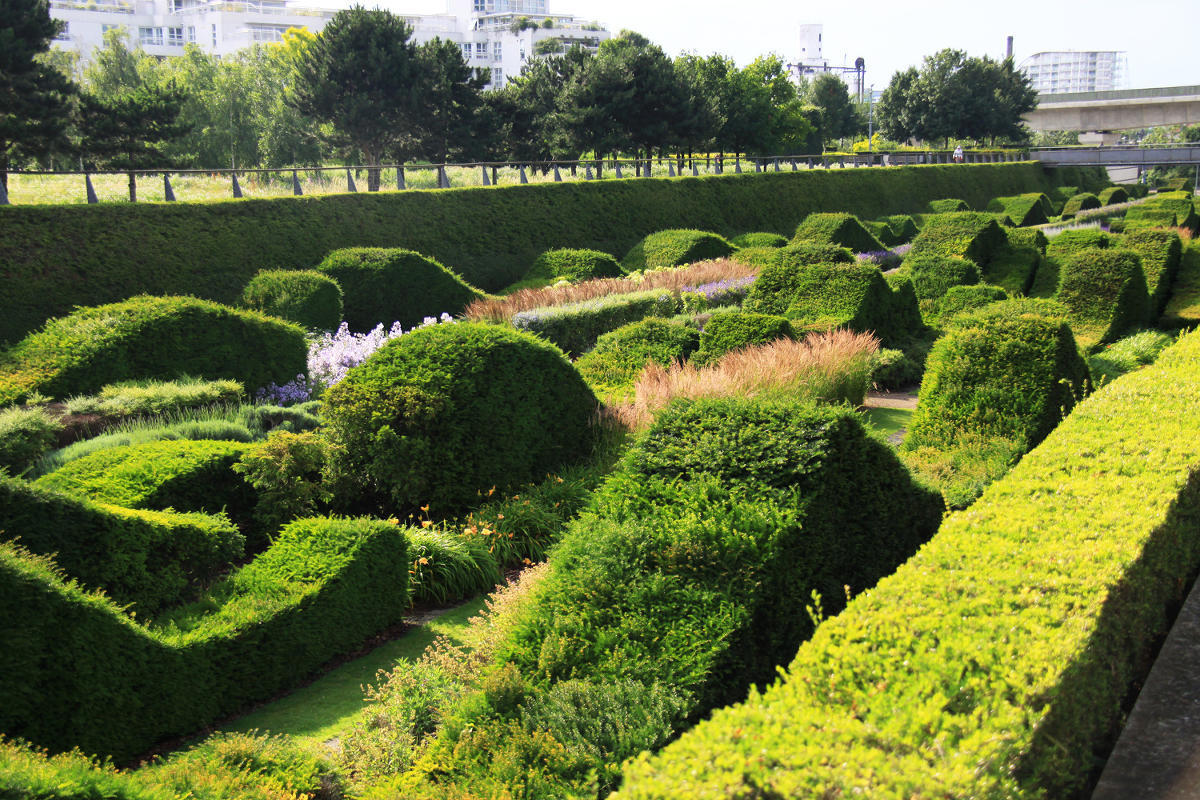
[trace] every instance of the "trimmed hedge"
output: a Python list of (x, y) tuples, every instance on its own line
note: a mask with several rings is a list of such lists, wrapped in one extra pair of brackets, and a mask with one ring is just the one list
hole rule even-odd
[(928, 254), (918, 254), (917, 256), (906, 258), (894, 277), (898, 279), (906, 278), (912, 281), (914, 291), (918, 300), (935, 300), (941, 297), (953, 286), (978, 284), (980, 278), (979, 271), (974, 263), (964, 258), (940, 256)]
[(1093, 249), (1080, 251), (1062, 260), (1059, 289), (1055, 298), (1068, 308), (1071, 325), (1081, 345), (1088, 349), (1117, 339), (1128, 332), (1152, 323), (1150, 300), (1140, 256), (1136, 252), (1119, 249)]
[(515, 314), (510, 322), (515, 329), (536, 334), (558, 346), (568, 355), (575, 356), (588, 351), (593, 347), (600, 336), (628, 324), (651, 316), (668, 317), (676, 312), (679, 302), (671, 292), (664, 290), (647, 290), (627, 294), (613, 295), (572, 303), (533, 309)]
[(291, 523), (260, 558), (212, 587), (205, 600), (173, 614), (168, 622), (149, 628), (137, 624), (110, 601), (63, 580), (51, 561), (0, 543), (0, 637), (6, 644), (0, 653), (0, 730), (56, 752), (71, 749), (128, 760), (167, 738), (191, 733), (209, 722), (291, 687), (331, 658), (361, 645), (368, 637), (400, 621), (408, 605), (408, 544), (397, 525), (371, 520), (308, 519)]
[(1121, 236), (1120, 247), (1137, 253), (1140, 257), (1150, 299), (1150, 321), (1156, 320), (1166, 307), (1175, 281), (1182, 254), (1182, 242), (1177, 232), (1169, 229), (1135, 228)]
[(1048, 222), (1048, 215), (1053, 213), (1053, 205), (1048, 197), (1044, 193), (1034, 192), (1020, 195), (994, 198), (987, 206), (987, 211), (1008, 216), (1016, 226), (1021, 227), (1043, 224)]
[(282, 318), (310, 330), (335, 330), (341, 322), (343, 310), (343, 291), (334, 279), (314, 270), (264, 270), (255, 275), (244, 289), (241, 298), (242, 305), (265, 314)]
[(869, 252), (885, 250), (884, 245), (863, 226), (856, 217), (851, 214), (823, 212), (809, 214), (798, 226), (793, 238), (793, 243), (809, 242), (838, 245), (847, 248), (853, 252)]
[(888, 224), (895, 245), (908, 243), (918, 235), (919, 230), (912, 215), (902, 214), (904, 215), (891, 215), (880, 219)]
[(740, 249), (749, 248), (772, 247), (783, 247), (788, 243), (788, 239), (780, 234), (769, 232), (751, 232), (741, 234), (729, 240), (733, 246)]
[(342, 288), (344, 295), (344, 317), (351, 331), (367, 332), (379, 324), (386, 326), (398, 321), (404, 328), (418, 325), (427, 317), (436, 317), (443, 313), (457, 315), (483, 294), (445, 266), (412, 250), (376, 248), (349, 248), (332, 252), (315, 268), (336, 281)]
[(910, 256), (926, 254), (963, 257), (977, 263), (985, 275), (994, 258), (1004, 252), (1008, 244), (1004, 231), (990, 214), (979, 212), (959, 212), (930, 216), (913, 243)]
[(547, 251), (538, 256), (530, 269), (523, 277), (522, 281), (539, 280), (550, 281), (565, 279), (573, 283), (592, 279), (621, 277), (626, 274), (616, 259), (608, 253), (587, 249), (557, 249)]
[(968, 286), (958, 286), (950, 287), (936, 305), (936, 314), (939, 319), (946, 320), (960, 313), (977, 309), (1000, 301), (1007, 300), (1009, 296), (1003, 288), (987, 284), (979, 284)]
[(670, 229), (649, 234), (629, 250), (621, 262), (622, 268), (629, 272), (651, 269), (679, 267), (697, 262), (730, 256), (735, 248), (730, 242), (717, 234), (705, 231), (685, 229)]
[(271, 383), (286, 383), (307, 370), (307, 345), (300, 327), (255, 312), (239, 310), (196, 298), (143, 296), (115, 304), (79, 309), (68, 316), (48, 322), (45, 327), (0, 354), (0, 406), (22, 402), (34, 391), (59, 400), (77, 394), (93, 394), (108, 384), (140, 378), (172, 379), (184, 376), (213, 379), (228, 378), (239, 381), (249, 394)]
[(1200, 226), (1200, 218), (1197, 214), (1193, 195), (1189, 192), (1173, 191), (1162, 192), (1151, 198), (1143, 205), (1132, 208), (1126, 216), (1127, 221), (1131, 213), (1143, 209), (1165, 212), (1173, 212), (1176, 216), (1178, 226), (1188, 228), (1197, 233)]
[[(15, 341), (54, 315), (63, 315), (76, 306), (116, 301), (137, 294), (191, 293), (227, 303), (235, 301), (252, 275), (262, 268), (310, 268), (336, 249), (355, 246), (406, 247), (453, 266), (469, 283), (494, 292), (518, 280), (537, 256), (550, 248), (575, 247), (622, 254), (646, 234), (669, 228), (694, 227), (731, 235), (746, 231), (790, 232), (807, 212), (841, 210), (867, 218), (912, 210), (935, 197), (960, 196), (980, 206), (993, 196), (1046, 188), (1048, 175), (1038, 164), (943, 165), (634, 180), (557, 183), (458, 189), (253, 199), (220, 203), (118, 204), (11, 207), (0, 219), (0, 297), (5, 298), (5, 315), (0, 320), (0, 341)], [(487, 218), (505, 221), (480, 236), (479, 223)]]
[(744, 311), (725, 311), (712, 314), (701, 331), (698, 350), (692, 361), (698, 364), (710, 364), (727, 353), (745, 347), (767, 344), (781, 338), (796, 338), (796, 333), (791, 324), (785, 317)]
[(1160, 325), (1170, 328), (1180, 328), (1200, 325), (1200, 241), (1192, 240), (1184, 249), (1177, 275), (1168, 304), (1160, 320)]
[(1127, 229), (1138, 227), (1161, 227), (1168, 228), (1181, 226), (1178, 215), (1174, 210), (1152, 206), (1147, 204), (1133, 207), (1127, 211), (1123, 220)]
[(1060, 258), (1072, 255), (1081, 251), (1097, 248), (1108, 248), (1115, 239), (1111, 234), (1098, 228), (1079, 228), (1064, 230), (1047, 239), (1046, 255)]
[(1096, 195), (1089, 193), (1080, 193), (1069, 198), (1065, 203), (1062, 210), (1061, 215), (1063, 219), (1068, 219), (1072, 218), (1082, 211), (1096, 209), (1102, 207), (1102, 202)]
[(575, 366), (591, 386), (611, 390), (630, 388), (647, 364), (655, 363), (665, 367), (676, 361), (684, 361), (699, 348), (700, 334), (695, 328), (676, 321), (659, 318), (648, 318), (599, 336), (594, 348), (577, 360)]
[(22, 546), (36, 553), (53, 557), (58, 567), (90, 589), (102, 589), (120, 605), (134, 604), (134, 610), (144, 618), (179, 600), (190, 586), (209, 579), (243, 555), (245, 539), (238, 529), (223, 515), (169, 513), (128, 509), (96, 502), (0, 475), (0, 539), (17, 539)]
[(1111, 749), (1135, 685), (1144, 679), (1157, 647), (1200, 564), (1200, 539), (1192, 535), (1200, 508), (1197, 395), (1200, 391), (1200, 335), (1192, 334), (1156, 363), (1097, 392), (967, 512), (952, 516), (914, 558), (823, 625), (800, 650), (781, 682), (739, 706), (718, 711), (656, 756), (644, 756), (626, 768), (620, 800), (769, 797), (1086, 797), (1100, 757)]
[(598, 407), (594, 394), (558, 348), (530, 334), (492, 325), (462, 323), (423, 328), (390, 341), (326, 393), (323, 407), (329, 451), (327, 467), (345, 502), (357, 496), (405, 510), (432, 504), (438, 513), (464, 508), (477, 500), (477, 491), (534, 481), (550, 471), (588, 455), (592, 442), (591, 423)]
[(1101, 190), (1098, 194), (1098, 198), (1103, 206), (1112, 205), (1127, 202), (1131, 199), (1126, 189), (1120, 186), (1112, 186)]
[(62, 423), (39, 406), (25, 408), (15, 407), (0, 410), (0, 470), (7, 470), (10, 474), (19, 475), (29, 468), (44, 454), (55, 448), (63, 428)]
[(948, 198), (944, 199), (932, 200), (927, 203), (928, 212), (932, 214), (940, 214), (958, 212), (967, 212), (972, 211), (970, 204), (963, 200), (955, 198)]

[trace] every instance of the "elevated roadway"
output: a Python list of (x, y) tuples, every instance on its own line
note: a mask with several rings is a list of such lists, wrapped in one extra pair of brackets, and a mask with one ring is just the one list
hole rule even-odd
[(1171, 87), (1040, 95), (1038, 108), (1024, 116), (1024, 120), (1033, 131), (1075, 130), (1108, 136), (1081, 136), (1081, 142), (1107, 144), (1116, 140), (1115, 131), (1170, 125), (1188, 125), (1200, 123), (1200, 86)]

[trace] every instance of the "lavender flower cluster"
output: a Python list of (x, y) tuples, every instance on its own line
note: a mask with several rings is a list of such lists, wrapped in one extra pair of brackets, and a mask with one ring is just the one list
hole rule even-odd
[(757, 277), (752, 275), (736, 278), (724, 279), (695, 286), (684, 287), (682, 293), (696, 293), (704, 296), (710, 306), (737, 305), (744, 301)]
[(912, 248), (912, 244), (904, 244), (888, 250), (872, 251), (855, 254), (857, 259), (862, 262), (874, 264), (884, 270), (892, 269), (899, 266), (903, 258)]
[[(341, 381), (352, 367), (358, 366), (387, 342), (406, 333), (399, 322), (394, 322), (386, 331), (382, 323), (367, 333), (357, 334), (349, 332), (347, 324), (343, 322), (335, 333), (326, 332), (310, 342), (307, 361), (308, 377), (297, 375), (295, 379), (283, 385), (272, 384), (258, 391), (257, 398), (261, 401), (286, 406), (317, 398), (326, 390)], [(454, 321), (448, 313), (443, 313), (438, 317), (425, 317), (423, 322), (409, 331)]]

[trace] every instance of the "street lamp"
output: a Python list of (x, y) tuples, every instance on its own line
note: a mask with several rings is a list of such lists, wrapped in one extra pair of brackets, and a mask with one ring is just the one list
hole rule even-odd
[(869, 105), (868, 122), (868, 153), (872, 153), (873, 125), (873, 85), (872, 83), (868, 89), (868, 101)]

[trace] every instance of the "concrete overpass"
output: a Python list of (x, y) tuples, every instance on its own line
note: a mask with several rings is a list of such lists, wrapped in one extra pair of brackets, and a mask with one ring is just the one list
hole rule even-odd
[(1039, 161), (1048, 166), (1104, 166), (1109, 167), (1132, 166), (1143, 167), (1193, 165), (1200, 164), (1200, 144), (1179, 144), (1175, 145), (1034, 148), (1030, 150), (1030, 158)]
[(1116, 141), (1115, 131), (1170, 125), (1188, 125), (1200, 123), (1200, 85), (1141, 89), (1040, 95), (1038, 107), (1023, 118), (1033, 131), (1077, 130), (1085, 133), (1079, 139), (1086, 144), (1110, 144)]

